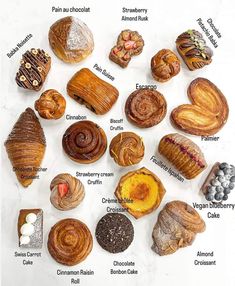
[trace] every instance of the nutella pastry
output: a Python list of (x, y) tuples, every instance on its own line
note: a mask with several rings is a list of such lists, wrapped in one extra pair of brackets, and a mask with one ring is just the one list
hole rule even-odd
[(115, 87), (99, 78), (87, 68), (84, 68), (79, 71), (75, 73), (73, 77), (70, 80), (67, 85), (67, 92), (69, 96), (79, 103), (84, 105), (93, 112), (100, 115), (107, 113), (112, 107), (116, 101), (118, 97), (119, 93)]
[(125, 215), (118, 213), (108, 213), (102, 217), (99, 221), (97, 225), (95, 234), (97, 241), (102, 248), (107, 251), (111, 253), (119, 253), (125, 251), (129, 247), (133, 240), (134, 236), (134, 230), (133, 226), (131, 222)]
[(61, 118), (64, 114), (66, 106), (66, 101), (64, 97), (57, 91), (53, 89), (49, 89), (42, 93), (39, 99), (35, 101), (35, 108), (38, 112), (41, 117), (45, 119), (57, 119)]
[(184, 104), (177, 107), (171, 112), (171, 121), (174, 126), (187, 133), (195, 135), (206, 136), (213, 135), (219, 131), (223, 127), (227, 121), (228, 116), (229, 112), (229, 108), (225, 97), (221, 91), (210, 81), (204, 78), (197, 78), (191, 82), (188, 88), (188, 96), (192, 104)]
[(119, 34), (116, 45), (112, 48), (109, 55), (109, 59), (117, 64), (121, 67), (123, 68), (127, 67), (132, 57), (133, 56), (138, 55), (142, 52), (144, 44), (144, 42), (141, 35), (136, 31), (126, 30), (124, 30)]
[(213, 52), (212, 51), (206, 44), (206, 42), (203, 38), (202, 34), (199, 32), (195, 30), (189, 30), (179, 35), (176, 41), (176, 44), (177, 50), (184, 61), (185, 63), (191, 71), (202, 68), (207, 65), (209, 65), (212, 61)]
[(46, 78), (51, 66), (51, 57), (43, 50), (39, 49), (35, 49), (33, 48), (22, 55), (22, 58), (20, 62), (20, 67), (17, 73), (15, 78), (17, 85), (23, 88), (35, 91), (39, 91), (42, 87), (44, 82), (45, 82)]
[(66, 131), (63, 136), (62, 143), (64, 151), (68, 155), (70, 159), (76, 162), (81, 163), (87, 164), (92, 163), (100, 159), (105, 152), (107, 147), (107, 139), (104, 130), (96, 124), (91, 121), (83, 120), (85, 121), (80, 121), (71, 125)]
[(162, 183), (158, 177), (146, 168), (142, 168), (135, 171), (128, 172), (126, 175), (122, 176), (115, 191), (115, 195), (123, 207), (133, 216), (137, 219), (152, 212), (157, 209), (161, 202), (165, 194), (165, 189)]
[(94, 44), (92, 32), (90, 30), (87, 25), (77, 18), (69, 16), (56, 21), (50, 28), (48, 37), (50, 45), (53, 51), (58, 58), (63, 61), (67, 63), (77, 63), (81, 61), (91, 54), (94, 48)]
[(54, 207), (60, 210), (64, 211), (66, 210), (70, 210), (76, 207), (81, 203), (85, 196), (84, 187), (80, 180), (79, 180), (69, 174), (63, 173), (58, 175), (52, 180), (52, 181), (50, 185), (51, 194), (50, 199), (51, 202)]
[(130, 94), (126, 102), (125, 107), (125, 112), (127, 117), (130, 122), (142, 128), (147, 128), (156, 125), (162, 121), (166, 115), (167, 105), (166, 101), (163, 95), (159, 92), (155, 90), (146, 88), (137, 90)]
[(140, 137), (136, 134), (132, 132), (122, 132), (115, 136), (111, 141), (109, 149), (110, 155), (118, 165), (123, 166), (130, 166), (136, 164), (137, 164), (143, 159), (144, 155), (144, 151), (145, 149), (143, 141), (141, 137)]
[(169, 134), (164, 136), (161, 140), (159, 144), (158, 149), (159, 153), (164, 156), (167, 160), (171, 162), (174, 166), (185, 178), (190, 180), (194, 178), (202, 172), (207, 166), (204, 156), (202, 152), (198, 146), (192, 141), (184, 136), (177, 133)]
[(207, 201), (215, 203), (221, 203), (228, 200), (228, 196), (234, 188), (235, 178), (235, 167), (225, 162), (222, 163), (216, 162), (213, 166), (206, 179), (201, 188), (202, 193), (204, 194)]
[(32, 182), (35, 177), (43, 159), (46, 147), (46, 141), (43, 130), (41, 126), (39, 121), (34, 112), (31, 108), (27, 108), (20, 116), (14, 126), (5, 143), (6, 150), (14, 171), (16, 175), (18, 180), (23, 187), (28, 187)]
[(86, 259), (86, 258), (90, 253), (92, 249), (93, 245), (93, 241), (91, 233), (87, 226), (82, 222), (76, 219), (68, 218), (69, 219), (64, 219), (56, 223), (51, 229), (48, 238), (48, 249), (50, 254), (57, 262), (68, 266), (72, 266), (77, 264), (81, 262)]
[(40, 209), (21, 209), (19, 213), (18, 222), (18, 228), (19, 246), (22, 248), (42, 248), (43, 240), (43, 211)]
[(152, 75), (154, 79), (160, 82), (165, 82), (169, 80), (180, 72), (180, 61), (176, 55), (175, 53), (168, 49), (162, 49), (156, 54), (152, 57), (151, 62), (151, 67)]
[(192, 245), (197, 233), (205, 232), (204, 231), (206, 227), (205, 223), (196, 210), (186, 203), (181, 201), (171, 201), (165, 205), (163, 209), (159, 214), (157, 221), (153, 229), (152, 237), (153, 239), (153, 243), (152, 250), (161, 256), (175, 253), (178, 249)]

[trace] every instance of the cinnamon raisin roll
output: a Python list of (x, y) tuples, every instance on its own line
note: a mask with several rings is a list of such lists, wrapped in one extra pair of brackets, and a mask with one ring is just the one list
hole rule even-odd
[(132, 132), (122, 132), (115, 136), (112, 140), (110, 144), (110, 150), (109, 148), (110, 154), (111, 156), (118, 165), (123, 166), (128, 166), (132, 165), (137, 164), (141, 161), (144, 155), (144, 151), (145, 149), (143, 141), (141, 137), (140, 137), (136, 134)]
[(81, 181), (74, 177), (69, 174), (64, 173), (56, 176), (52, 181), (50, 185), (51, 194), (50, 199), (51, 202), (54, 207), (60, 210), (69, 210), (74, 208), (78, 206), (84, 198), (85, 194), (84, 189), (84, 187)]
[(70, 219), (64, 219), (56, 223), (51, 229), (48, 238), (48, 248), (49, 252), (54, 259), (59, 263), (66, 265), (71, 266), (75, 265), (86, 259), (92, 249), (93, 245), (93, 241), (91, 233), (87, 226), (82, 222), (76, 219), (68, 218)]
[(95, 123), (91, 121), (84, 120), (84, 121), (77, 122), (71, 125), (66, 131), (63, 136), (62, 142), (63, 148), (66, 154), (75, 162), (88, 164), (97, 161), (105, 153), (107, 146), (107, 139), (104, 130)]
[(166, 114), (167, 106), (166, 100), (162, 94), (155, 90), (146, 88), (144, 89), (140, 89), (133, 92), (128, 98), (126, 102), (125, 108), (125, 112), (127, 117), (131, 122), (139, 127), (143, 128), (147, 128), (156, 125), (162, 121)]

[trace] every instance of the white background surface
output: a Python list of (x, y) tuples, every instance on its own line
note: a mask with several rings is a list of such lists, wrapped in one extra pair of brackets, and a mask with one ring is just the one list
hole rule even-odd
[[(69, 270), (90, 269), (95, 272), (95, 276), (81, 276), (81, 285), (136, 285), (176, 285), (212, 285), (217, 286), (221, 285), (232, 286), (235, 282), (234, 266), (235, 248), (235, 229), (234, 210), (221, 210), (221, 219), (207, 219), (207, 211), (200, 212), (207, 225), (206, 231), (198, 235), (193, 245), (178, 251), (172, 255), (160, 257), (151, 250), (152, 241), (151, 234), (159, 212), (168, 200), (180, 199), (189, 203), (206, 201), (198, 191), (214, 161), (227, 161), (234, 164), (235, 113), (234, 102), (234, 28), (234, 10), (233, 1), (168, 1), (44, 1), (38, 2), (26, 0), (22, 1), (5, 1), (2, 11), (2, 71), (1, 82), (2, 114), (1, 133), (4, 141), (19, 115), (28, 107), (33, 107), (35, 101), (45, 89), (55, 88), (64, 95), (67, 101), (66, 114), (77, 115), (86, 115), (88, 120), (96, 122), (105, 130), (109, 142), (119, 131), (110, 131), (109, 118), (119, 119), (124, 118), (124, 131), (133, 131), (143, 137), (146, 149), (144, 160), (137, 166), (126, 168), (119, 168), (109, 156), (108, 152), (97, 162), (90, 165), (81, 165), (71, 161), (62, 151), (61, 141), (64, 131), (75, 121), (69, 121), (64, 118), (57, 121), (47, 121), (40, 118), (47, 141), (47, 147), (42, 166), (49, 169), (46, 173), (40, 173), (40, 179), (34, 181), (27, 190), (19, 185), (2, 143), (2, 182), (1, 186), (2, 202), (2, 286), (22, 285), (27, 286), (55, 285), (60, 286), (70, 285), (70, 276), (57, 276), (56, 269)], [(209, 166), (208, 169), (192, 181), (181, 183), (151, 162), (150, 157), (156, 154), (157, 145), (163, 135), (176, 131), (170, 124), (169, 117), (171, 110), (178, 105), (188, 102), (186, 91), (190, 82), (198, 76), (206, 77), (217, 85), (227, 98), (230, 108), (230, 113), (228, 121), (224, 128), (217, 134), (220, 138), (219, 142), (201, 142), (200, 137), (188, 136), (202, 148)], [(94, 236), (95, 228), (98, 221), (106, 212), (106, 206), (117, 207), (118, 205), (105, 205), (101, 203), (102, 198), (113, 198), (114, 190), (121, 175), (143, 166), (149, 168), (162, 180), (167, 192), (159, 209), (137, 221), (128, 215), (134, 225), (135, 233), (134, 241), (124, 253), (113, 255), (103, 250), (98, 244)], [(182, 62), (181, 73), (167, 83), (161, 84), (154, 81), (150, 74), (150, 61), (152, 56), (163, 47), (175, 50), (175, 40), (178, 35), (190, 28), (202, 31), (195, 20), (200, 17), (206, 25), (206, 18), (212, 18), (223, 37), (218, 40), (219, 47), (214, 50), (213, 62), (207, 67), (191, 73)], [(51, 13), (51, 6), (72, 7), (83, 7), (84, 5), (92, 8), (90, 13), (76, 13), (72, 14), (84, 21), (94, 33), (95, 49), (91, 56), (82, 62), (74, 65), (65, 64), (55, 57), (49, 46), (47, 35), (50, 25), (58, 19), (71, 14), (67, 13)], [(75, 267), (66, 267), (53, 260), (47, 251), (47, 237), (50, 229), (58, 220), (69, 217), (80, 219), (87, 224), (93, 234), (94, 242), (93, 250), (85, 261)], [(67, 96), (66, 85), (71, 76), (82, 67), (88, 67), (100, 77), (117, 87), (120, 93), (118, 101), (108, 114), (99, 117)], [(162, 123), (150, 129), (140, 129), (127, 122), (124, 112), (124, 104), (127, 97), (135, 88), (135, 83), (148, 84), (157, 84), (160, 92), (164, 94), (168, 104), (168, 112)], [(115, 172), (115, 179), (103, 179), (103, 185), (89, 186), (86, 179), (81, 179), (85, 186), (86, 196), (82, 204), (72, 211), (60, 212), (51, 205), (49, 199), (50, 194), (49, 185), (54, 176), (62, 172), (68, 172), (75, 176), (76, 172), (96, 171)], [(44, 242), (42, 250), (42, 258), (36, 258), (32, 266), (22, 266), (22, 258), (14, 258), (14, 251), (25, 251), (18, 248), (17, 225), (18, 211), (22, 208), (42, 208), (44, 212)], [(50, 53), (52, 60), (52, 68), (41, 92), (31, 92), (18, 88), (14, 79), (22, 55), (27, 49), (34, 48), (42, 48)], [(137, 30), (143, 37), (145, 44), (142, 54), (132, 59), (127, 69), (122, 69), (108, 59), (109, 52), (121, 30), (126, 28)], [(149, 22), (121, 22), (121, 8), (148, 8)], [(139, 275), (109, 275), (114, 260), (121, 261), (134, 261)], [(197, 251), (214, 251), (217, 266), (194, 266)], [(10, 59), (5, 55), (30, 33), (34, 37)], [(114, 83), (93, 69), (95, 62), (115, 77)], [(234, 192), (229, 198), (228, 203), (235, 203)]]

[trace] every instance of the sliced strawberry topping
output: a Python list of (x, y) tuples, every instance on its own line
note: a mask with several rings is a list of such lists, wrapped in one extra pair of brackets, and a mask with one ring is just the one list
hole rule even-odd
[(58, 184), (58, 192), (60, 197), (62, 198), (68, 193), (68, 189), (69, 189), (67, 184), (65, 183), (62, 183)]

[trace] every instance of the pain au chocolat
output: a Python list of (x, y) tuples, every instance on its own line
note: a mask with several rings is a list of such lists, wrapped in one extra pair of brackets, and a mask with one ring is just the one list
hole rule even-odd
[(177, 50), (187, 66), (188, 66), (189, 70), (194, 70), (202, 68), (207, 65), (209, 65), (212, 61), (213, 52), (212, 51), (206, 44), (206, 42), (203, 38), (202, 34), (201, 33), (197, 31), (192, 29), (185, 32), (178, 36), (176, 43)]
[(171, 201), (164, 206), (163, 210), (160, 212), (152, 233), (153, 243), (152, 250), (161, 256), (175, 253), (179, 248), (190, 246), (196, 238), (196, 234), (199, 233), (204, 232), (206, 227), (205, 223), (196, 210), (186, 203), (181, 201)]
[(46, 142), (43, 130), (41, 126), (39, 121), (34, 112), (31, 108), (27, 108), (20, 116), (14, 126), (5, 143), (6, 150), (18, 180), (23, 187), (28, 187), (32, 182), (35, 177), (43, 159), (46, 147)]
[(185, 178), (190, 180), (194, 178), (202, 172), (207, 166), (204, 156), (202, 152), (198, 146), (192, 141), (184, 136), (177, 133), (169, 134), (164, 136), (160, 141), (158, 148), (159, 153), (162, 155), (175, 166), (175, 167)]
[(115, 195), (118, 199), (121, 205), (133, 216), (137, 219), (152, 212), (157, 209), (161, 202), (165, 194), (165, 189), (162, 183), (158, 177), (153, 173), (144, 167), (134, 171), (129, 172), (123, 176), (121, 178), (115, 191)]
[(77, 63), (81, 61), (91, 54), (93, 50), (94, 46), (93, 36), (90, 30), (87, 25), (77, 18), (70, 16), (57, 20), (50, 28), (48, 37), (50, 45), (53, 51), (58, 58), (67, 63)]
[(112, 107), (116, 101), (118, 97), (119, 93), (115, 87), (99, 78), (92, 72), (88, 68), (84, 68), (75, 73), (67, 85), (67, 92), (69, 96), (79, 103), (85, 105), (89, 109), (95, 113), (101, 115), (107, 113)]
[(171, 113), (171, 120), (174, 126), (187, 133), (195, 135), (204, 136), (214, 135), (216, 133), (223, 127), (227, 120), (229, 113), (229, 109), (226, 98), (216, 85), (211, 82), (207, 79), (203, 78), (197, 78), (191, 82), (188, 88), (188, 96), (192, 104), (185, 104), (181, 105), (174, 109)]

